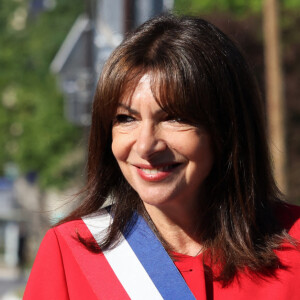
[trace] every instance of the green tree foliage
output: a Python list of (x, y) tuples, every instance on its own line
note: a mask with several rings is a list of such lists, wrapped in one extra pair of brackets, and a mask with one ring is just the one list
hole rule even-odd
[[(175, 11), (181, 14), (189, 14), (196, 15), (200, 13), (223, 12), (228, 12), (232, 13), (236, 15), (244, 15), (250, 13), (255, 13), (260, 12), (262, 8), (262, 4), (264, 0), (175, 0)], [(279, 0), (281, 7), (291, 10), (296, 8), (300, 8), (300, 0)]]
[(56, 1), (57, 5), (51, 10), (47, 10), (37, 14), (29, 13), (29, 0), (0, 0), (0, 7), (0, 92), (0, 176), (4, 175), (5, 163), (14, 162), (24, 173), (32, 171), (38, 172), (39, 178), (43, 186), (58, 185), (65, 182), (65, 174), (61, 170), (61, 165), (65, 160), (69, 152), (77, 145), (80, 138), (80, 131), (65, 120), (63, 113), (63, 97), (58, 90), (56, 80), (49, 70), (49, 66), (75, 19), (83, 10), (83, 0), (62, 0)]

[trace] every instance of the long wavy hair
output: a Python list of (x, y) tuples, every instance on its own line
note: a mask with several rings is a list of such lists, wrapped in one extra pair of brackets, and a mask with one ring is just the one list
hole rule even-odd
[(277, 269), (282, 267), (274, 251), (288, 236), (277, 220), (276, 209), (282, 205), (281, 195), (274, 181), (268, 149), (262, 99), (255, 80), (248, 65), (240, 51), (228, 37), (213, 25), (199, 18), (165, 15), (149, 20), (127, 36), (111, 55), (104, 67), (98, 83), (93, 106), (89, 143), (87, 171), (87, 183), (84, 190), (85, 196), (81, 205), (60, 223), (79, 218), (98, 210), (108, 198), (113, 202), (114, 218), (107, 237), (102, 242), (102, 250), (119, 241), (119, 232), (124, 231), (135, 210), (147, 217), (142, 201), (123, 176), (114, 157), (111, 149), (112, 137), (112, 123), (118, 103), (124, 94), (134, 90), (141, 77), (147, 73), (151, 75), (151, 88), (156, 101), (166, 112), (205, 127), (211, 135), (215, 160), (213, 168), (206, 182), (206, 199), (199, 207), (199, 221), (196, 225), (206, 254), (212, 266), (216, 265), (221, 266), (215, 274), (215, 279), (220, 281), (225, 285), (230, 283), (238, 272), (247, 268), (257, 274), (272, 275)]

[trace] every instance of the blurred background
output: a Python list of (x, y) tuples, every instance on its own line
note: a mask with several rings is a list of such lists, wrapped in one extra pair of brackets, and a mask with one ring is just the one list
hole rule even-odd
[(300, 204), (300, 88), (300, 0), (105, 0), (0, 0), (0, 7), (0, 291), (0, 299), (21, 299), (29, 272), (40, 242), (46, 230), (70, 211), (76, 204), (75, 193), (85, 184), (85, 164), (87, 140), (90, 121), (90, 109), (97, 80), (104, 62), (112, 51), (122, 40), (125, 34), (153, 16), (165, 11), (200, 16), (215, 24), (236, 41), (250, 62), (259, 84), (266, 104), (268, 126), (276, 178), (289, 203)]

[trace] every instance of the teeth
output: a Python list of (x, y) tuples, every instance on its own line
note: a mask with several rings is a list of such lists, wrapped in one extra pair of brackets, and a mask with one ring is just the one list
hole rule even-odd
[(163, 171), (167, 171), (171, 169), (172, 167), (172, 165), (170, 165), (168, 166), (155, 169), (147, 169), (141, 168), (142, 171), (147, 174), (156, 174)]
[(144, 168), (141, 169), (144, 173), (149, 174), (156, 174), (161, 171), (163, 170), (157, 169), (142, 169)]

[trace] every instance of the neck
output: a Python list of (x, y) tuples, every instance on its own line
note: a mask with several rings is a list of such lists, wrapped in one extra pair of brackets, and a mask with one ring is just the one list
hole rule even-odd
[(192, 256), (196, 256), (200, 253), (201, 245), (199, 238), (196, 231), (197, 217), (196, 219), (195, 209), (190, 212), (186, 211), (183, 211), (181, 207), (179, 214), (177, 209), (170, 209), (164, 210), (159, 208), (155, 206), (149, 205), (145, 203), (145, 207), (152, 221), (162, 237), (170, 247), (172, 251), (183, 254)]

